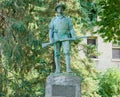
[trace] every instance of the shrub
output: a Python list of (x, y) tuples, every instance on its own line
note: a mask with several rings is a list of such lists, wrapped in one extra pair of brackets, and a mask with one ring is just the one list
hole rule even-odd
[(120, 72), (118, 70), (114, 69), (109, 69), (101, 76), (99, 84), (99, 94), (103, 97), (120, 97), (120, 86), (119, 88), (120, 84)]

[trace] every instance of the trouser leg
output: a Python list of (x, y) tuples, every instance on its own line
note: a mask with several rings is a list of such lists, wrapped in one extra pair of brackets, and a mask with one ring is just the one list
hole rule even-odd
[(66, 72), (71, 72), (70, 63), (70, 56), (69, 55), (65, 55), (66, 67)]
[(65, 57), (66, 67), (66, 72), (71, 72), (70, 63), (70, 48), (69, 41), (66, 41), (62, 43), (63, 48)]
[(60, 71), (60, 64), (59, 66), (60, 60), (60, 43), (55, 43), (54, 46), (54, 57), (56, 68), (55, 73), (59, 73)]

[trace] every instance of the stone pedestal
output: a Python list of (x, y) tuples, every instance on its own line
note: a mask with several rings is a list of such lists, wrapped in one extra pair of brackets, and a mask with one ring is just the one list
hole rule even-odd
[(46, 82), (46, 86), (45, 97), (81, 97), (80, 88), (80, 80), (76, 75), (72, 74), (52, 74), (48, 76)]

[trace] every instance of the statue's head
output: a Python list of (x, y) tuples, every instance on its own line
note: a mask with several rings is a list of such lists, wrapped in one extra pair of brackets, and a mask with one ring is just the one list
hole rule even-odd
[(66, 8), (65, 4), (60, 4), (62, 3), (58, 4), (57, 4), (55, 8), (55, 11), (59, 12), (57, 13), (62, 13)]

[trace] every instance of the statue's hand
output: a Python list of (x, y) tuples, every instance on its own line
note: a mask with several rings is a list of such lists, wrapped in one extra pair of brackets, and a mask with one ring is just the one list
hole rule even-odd
[(74, 39), (78, 38), (74, 35), (74, 36), (71, 37)]

